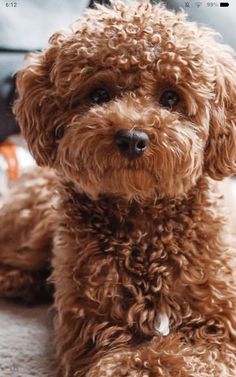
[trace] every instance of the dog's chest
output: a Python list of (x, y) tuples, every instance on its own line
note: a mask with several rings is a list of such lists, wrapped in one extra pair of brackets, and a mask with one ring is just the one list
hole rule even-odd
[(167, 335), (173, 326), (178, 325), (189, 309), (185, 301), (185, 294), (186, 284), (181, 281), (183, 273), (196, 264), (196, 257), (191, 263), (191, 254), (196, 253), (197, 242), (199, 234), (197, 223), (188, 211), (188, 208), (181, 207), (181, 211), (176, 211), (176, 207), (166, 206), (144, 209), (136, 205), (128, 209), (105, 200), (96, 207), (89, 201), (84, 203), (76, 213), (78, 226), (75, 230), (77, 239), (81, 239), (80, 244), (86, 242), (92, 245), (92, 249), (86, 248), (86, 255), (82, 249), (79, 257), (81, 260), (78, 264), (78, 275), (89, 288), (89, 299), (94, 298), (95, 302), (102, 302), (97, 310), (105, 310), (101, 314), (106, 316), (111, 312), (111, 317), (122, 322), (128, 322), (129, 327), (134, 328), (135, 333), (152, 336), (157, 332)]
[[(158, 332), (164, 335), (168, 335), (170, 328), (170, 306), (174, 304), (173, 293), (177, 287), (182, 261), (178, 259), (181, 254), (181, 241), (187, 226), (180, 225), (175, 221), (164, 216), (153, 216), (149, 213), (145, 214), (137, 212), (121, 218), (113, 212), (106, 213), (103, 217), (97, 215), (90, 218), (90, 237), (97, 241), (99, 254), (103, 264), (103, 283), (107, 290), (107, 297), (113, 297), (113, 303), (125, 313), (129, 313), (130, 321), (139, 327), (140, 331), (149, 335)], [(111, 282), (108, 289), (108, 282)]]
[(149, 218), (142, 222), (140, 218), (133, 218), (126, 221), (118, 226), (112, 223), (112, 231), (108, 237), (105, 232), (101, 232), (99, 236), (99, 241), (101, 253), (106, 257), (112, 256), (115, 269), (119, 276), (119, 283), (121, 287), (119, 290), (119, 296), (122, 297), (123, 305), (130, 314), (133, 308), (137, 305), (137, 310), (132, 321), (147, 334), (155, 332), (160, 333), (166, 337), (170, 331), (170, 316), (168, 313), (168, 298), (171, 302), (175, 282), (178, 278), (180, 268), (175, 258), (180, 249), (175, 233), (176, 229), (167, 224), (163, 225), (160, 221), (153, 221)]

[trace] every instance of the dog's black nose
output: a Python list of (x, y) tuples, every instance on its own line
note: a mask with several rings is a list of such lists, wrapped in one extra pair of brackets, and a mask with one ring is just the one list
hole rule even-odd
[(144, 152), (146, 150), (149, 143), (149, 138), (147, 134), (145, 132), (137, 131), (119, 130), (115, 135), (115, 142), (119, 149), (120, 149), (121, 153), (132, 159), (140, 157)]

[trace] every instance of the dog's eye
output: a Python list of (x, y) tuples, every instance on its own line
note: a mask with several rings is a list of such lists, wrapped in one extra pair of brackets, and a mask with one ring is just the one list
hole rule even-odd
[(57, 126), (54, 132), (55, 138), (57, 140), (61, 139), (64, 135), (65, 126), (63, 125), (59, 125), (61, 126)]
[(180, 100), (180, 97), (178, 93), (173, 90), (167, 90), (162, 93), (162, 94), (159, 101), (162, 106), (166, 108), (172, 108), (176, 105), (177, 105)]
[(110, 100), (110, 96), (107, 90), (103, 88), (97, 88), (90, 93), (89, 97), (92, 102), (96, 104), (101, 104)]

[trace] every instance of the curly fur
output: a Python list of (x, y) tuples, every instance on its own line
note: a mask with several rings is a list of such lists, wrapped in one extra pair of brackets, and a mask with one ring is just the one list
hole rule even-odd
[[(15, 105), (15, 112), (31, 151), (39, 165), (54, 168), (58, 174), (47, 182), (49, 200), (33, 207), (26, 230), (37, 227), (35, 220), (38, 212), (43, 225), (47, 224), (48, 232), (38, 231), (43, 240), (53, 238), (52, 281), (55, 286), (55, 307), (57, 311), (55, 326), (59, 377), (155, 377), (160, 376), (203, 377), (234, 377), (236, 368), (236, 296), (232, 264), (233, 245), (227, 243), (228, 228), (215, 182), (236, 173), (236, 128), (235, 124), (236, 68), (233, 51), (216, 40), (216, 35), (210, 30), (187, 21), (184, 14), (175, 14), (158, 5), (152, 5), (148, 2), (134, 2), (128, 5), (123, 2), (113, 2), (111, 8), (99, 6), (89, 11), (66, 31), (53, 34), (46, 50), (33, 56), (28, 67), (19, 72), (17, 80), (19, 98)], [(119, 129), (146, 131), (151, 142), (141, 158), (131, 160), (121, 154), (114, 142), (114, 135)], [(165, 89), (175, 89), (182, 99), (174, 109), (161, 107), (160, 98)], [(99, 87), (107, 88), (111, 101), (98, 105), (91, 104), (90, 92)], [(35, 260), (33, 255), (42, 256), (48, 261), (51, 251), (41, 245), (41, 253), (37, 252), (23, 258), (26, 264)], [(163, 336), (159, 330), (163, 312), (169, 321), (169, 335)], [(6, 262), (6, 254), (0, 252), (2, 263), (22, 270), (13, 260)], [(55, 128), (65, 126), (65, 132), (61, 140), (55, 139)], [(32, 191), (34, 204), (40, 194), (36, 185)], [(20, 207), (26, 204), (19, 198)], [(42, 170), (42, 177), (48, 170)]]
[(1, 226), (0, 239), (0, 294), (2, 297), (22, 299), (26, 302), (29, 303), (38, 299), (49, 298), (51, 295), (49, 287), (45, 286), (45, 278), (50, 275), (51, 267), (51, 254), (55, 221), (53, 220), (54, 214), (51, 208), (54, 202), (56, 202), (56, 196), (53, 187), (56, 183), (54, 177), (54, 173), (48, 170), (41, 176), (41, 169), (37, 168), (34, 172), (26, 173), (22, 178), (18, 180), (16, 187), (12, 188), (9, 197), (3, 201), (0, 211), (0, 222)]

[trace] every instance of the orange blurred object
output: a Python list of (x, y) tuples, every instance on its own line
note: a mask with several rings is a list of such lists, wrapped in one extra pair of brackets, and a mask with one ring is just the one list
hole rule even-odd
[(2, 155), (6, 162), (8, 166), (8, 180), (11, 181), (12, 181), (18, 178), (19, 176), (19, 168), (17, 156), (16, 151), (16, 145), (10, 141), (8, 140), (1, 144), (0, 145), (0, 154)]

